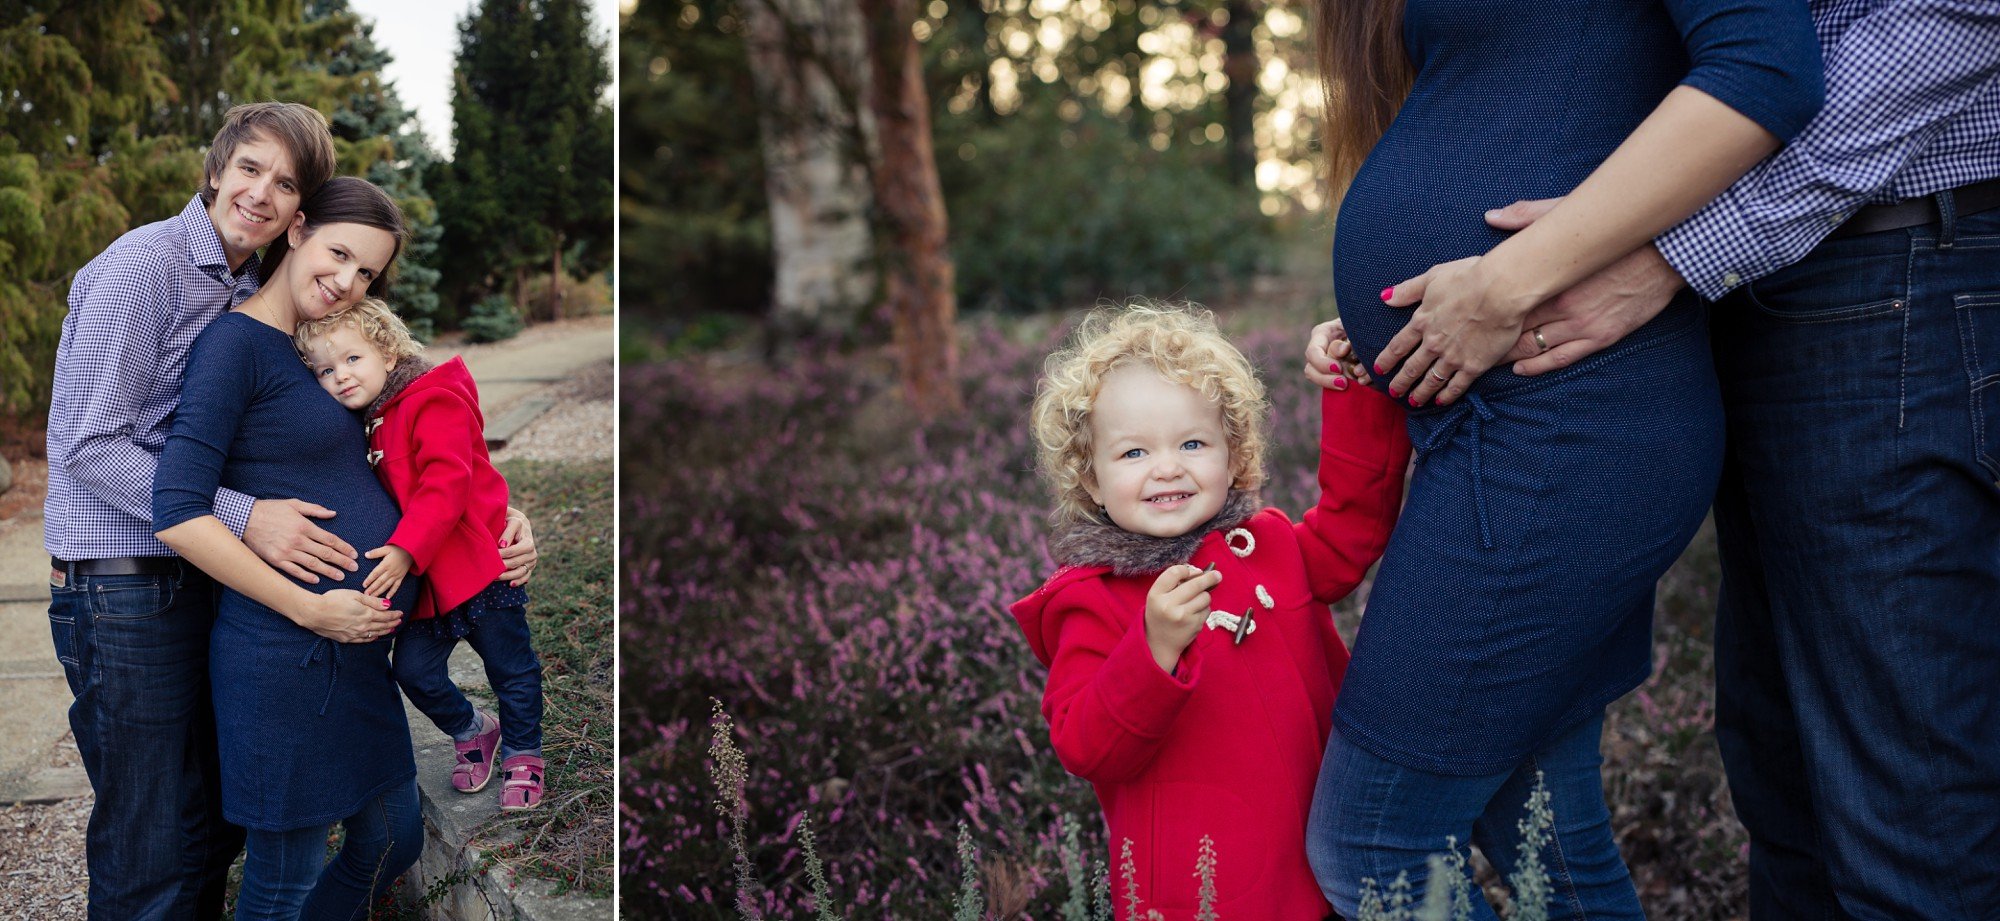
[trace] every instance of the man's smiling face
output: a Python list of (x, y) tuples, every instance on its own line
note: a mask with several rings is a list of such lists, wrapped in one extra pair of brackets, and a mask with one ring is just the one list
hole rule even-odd
[(236, 145), (220, 175), (208, 177), (216, 192), (208, 211), (222, 241), (232, 267), (239, 266), (249, 255), (274, 240), (289, 227), (302, 199), (291, 152), (275, 140), (260, 132)]

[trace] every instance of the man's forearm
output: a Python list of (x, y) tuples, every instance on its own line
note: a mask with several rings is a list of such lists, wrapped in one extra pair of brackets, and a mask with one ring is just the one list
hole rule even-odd
[(222, 522), (212, 516), (201, 516), (175, 525), (159, 532), (156, 536), (183, 558), (226, 586), (303, 625), (303, 605), (314, 596), (279, 574), (234, 536)]

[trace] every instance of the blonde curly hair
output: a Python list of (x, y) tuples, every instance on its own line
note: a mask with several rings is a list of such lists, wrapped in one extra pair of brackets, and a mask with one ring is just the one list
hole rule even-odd
[(1222, 408), (1233, 489), (1255, 489), (1264, 483), (1265, 421), (1269, 409), (1264, 387), (1247, 358), (1219, 332), (1210, 310), (1193, 303), (1166, 304), (1136, 299), (1121, 305), (1096, 308), (1080, 323), (1064, 346), (1047, 357), (1030, 416), (1039, 469), (1056, 494), (1052, 520), (1058, 526), (1089, 520), (1104, 520), (1086, 486), (1093, 485), (1091, 412), (1102, 382), (1113, 371), (1130, 363), (1148, 366), (1169, 381), (1187, 386)]
[(382, 299), (366, 298), (352, 306), (318, 319), (303, 321), (295, 328), (294, 339), (295, 349), (303, 361), (311, 365), (310, 347), (313, 341), (327, 336), (334, 330), (344, 325), (352, 326), (377, 349), (385, 361), (400, 361), (421, 354), (423, 347), (410, 332), (406, 325)]

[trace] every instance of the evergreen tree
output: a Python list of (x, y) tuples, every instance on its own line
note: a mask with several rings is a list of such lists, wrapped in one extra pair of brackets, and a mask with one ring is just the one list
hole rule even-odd
[(70, 276), (89, 258), (135, 222), (155, 220), (178, 211), (192, 189), (189, 166), (199, 163), (199, 152), (180, 138), (143, 137), (129, 119), (177, 99), (178, 89), (166, 75), (146, 17), (160, 14), (147, 0), (115, 0), (89, 5), (0, 0), (0, 77), (7, 99), (0, 107), (0, 410), (30, 414), (46, 406)]
[(368, 179), (387, 190), (404, 209), (411, 233), (399, 260), (395, 281), (387, 296), (392, 306), (419, 338), (430, 338), (439, 318), (437, 251), (442, 231), (434, 201), (423, 180), (436, 158), (414, 122), (415, 114), (381, 77), (393, 58), (373, 41), (373, 25), (353, 15), (346, 0), (314, 0), (306, 6), (302, 29), (333, 28), (339, 40), (323, 65), (330, 78), (353, 81), (344, 100), (326, 108), (336, 142), (346, 142), (341, 171)]
[(454, 161), (439, 170), (436, 188), (445, 221), (444, 253), (448, 264), (469, 269), (453, 288), (462, 299), (498, 287), (509, 273), (517, 303), (530, 267), (546, 264), (552, 276), (551, 309), (558, 310), (565, 253), (573, 249), (591, 265), (607, 263), (612, 203), (609, 177), (611, 117), (603, 96), (610, 76), (603, 43), (591, 35), (586, 5), (580, 0), (484, 0), (461, 24), (454, 109)]

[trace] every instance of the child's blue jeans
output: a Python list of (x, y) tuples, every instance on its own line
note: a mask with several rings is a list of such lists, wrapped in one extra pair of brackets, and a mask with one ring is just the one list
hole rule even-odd
[[(517, 589), (502, 593), (490, 589), (482, 595), (482, 603), (503, 594), (505, 603), (483, 603), (473, 629), (463, 637), (481, 658), (490, 687), (497, 699), (497, 714), (501, 723), (501, 757), (540, 752), (543, 704), (540, 661), (533, 648), (526, 618), (526, 593)], [(432, 633), (419, 622), (399, 632), (393, 654), (392, 673), (405, 694), (440, 730), (458, 739), (477, 727), (477, 712), (449, 676), (448, 658), (461, 638), (441, 631)]]
[(293, 921), (348, 921), (367, 917), (367, 907), (417, 861), (423, 847), (423, 828), (416, 783), (413, 777), (364, 805), (361, 810), (343, 821), (346, 840), (330, 862), (326, 855), (329, 826), (319, 825), (284, 831), (249, 831), (242, 886), (235, 907), (236, 921)]
[[(1510, 772), (1485, 776), (1440, 775), (1403, 767), (1346, 743), (1336, 729), (1330, 738), (1307, 829), (1308, 858), (1329, 901), (1343, 918), (1358, 918), (1362, 891), (1368, 879), (1384, 894), (1399, 876), (1407, 875), (1414, 898), (1422, 899), (1428, 877), (1428, 857), (1446, 852), (1453, 837), (1462, 853), (1471, 840), (1505, 877), (1511, 877), (1518, 865), (1522, 821), (1539, 770), (1549, 793), (1554, 825), (1538, 857), (1550, 880), (1549, 919), (1644, 919), (1636, 892), (1615, 843), (1602, 790), (1600, 745), (1602, 715), (1563, 733)], [(1475, 920), (1497, 921), (1496, 914), (1475, 888), (1469, 895)]]

